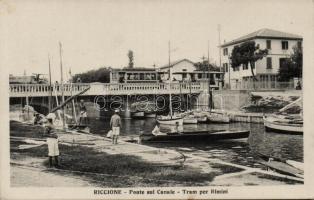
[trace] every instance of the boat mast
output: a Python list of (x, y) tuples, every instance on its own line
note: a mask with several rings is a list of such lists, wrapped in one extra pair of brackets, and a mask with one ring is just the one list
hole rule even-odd
[(52, 98), (52, 89), (51, 76), (51, 72), (50, 57), (48, 53), (48, 59), (49, 73), (49, 99), (48, 97), (49, 107), (48, 106), (49, 113), (50, 113), (52, 106), (51, 102)]
[[(63, 77), (63, 73), (62, 58), (62, 46), (61, 42), (59, 42), (60, 58), (60, 63), (61, 79), (61, 88), (62, 100), (62, 104), (65, 101), (64, 96), (64, 92)], [(65, 131), (65, 109), (64, 107), (62, 108), (63, 112), (63, 116), (62, 121), (63, 128)]]
[(171, 94), (171, 77), (172, 79), (171, 73), (170, 58), (170, 39), (168, 42), (168, 54), (169, 70), (169, 106), (171, 119), (173, 114), (172, 111), (172, 102), (171, 97), (172, 99)]
[(207, 54), (208, 62), (208, 86), (210, 97), (209, 107), (211, 111), (212, 105), (212, 96), (210, 84), (210, 66), (209, 51), (209, 39), (208, 42), (208, 50)]
[[(76, 114), (75, 103), (73, 98), (71, 102), (72, 102), (72, 115), (74, 116), (74, 120), (76, 124), (78, 123)], [(73, 77), (71, 71), (71, 67), (69, 71), (69, 72), (71, 83), (71, 96), (73, 96)]]

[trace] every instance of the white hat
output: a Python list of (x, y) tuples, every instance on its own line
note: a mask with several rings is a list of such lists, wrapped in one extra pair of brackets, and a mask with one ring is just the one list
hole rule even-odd
[(118, 113), (120, 111), (117, 109), (116, 108), (115, 113)]
[(56, 117), (57, 116), (53, 113), (49, 113), (46, 117), (48, 119), (52, 119), (53, 121)]

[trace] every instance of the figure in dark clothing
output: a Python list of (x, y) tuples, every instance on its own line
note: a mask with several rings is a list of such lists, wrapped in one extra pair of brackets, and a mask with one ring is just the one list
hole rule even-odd
[(84, 100), (81, 100), (79, 106), (80, 110), (80, 114), (79, 125), (85, 124), (86, 126), (87, 122), (87, 111), (86, 107), (84, 103)]

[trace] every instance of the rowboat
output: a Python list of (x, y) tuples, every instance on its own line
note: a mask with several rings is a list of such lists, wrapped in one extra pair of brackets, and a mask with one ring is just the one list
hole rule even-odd
[(141, 119), (145, 118), (145, 113), (142, 111), (139, 111), (135, 112), (131, 112), (131, 117), (135, 119)]
[(146, 118), (156, 118), (156, 113), (150, 112), (145, 112), (144, 114)]
[(179, 126), (183, 125), (183, 118), (176, 116), (158, 116), (157, 118), (157, 122), (161, 124), (170, 125), (179, 125)]
[(302, 178), (304, 178), (304, 163), (292, 160), (286, 160), (279, 158), (274, 157), (265, 155), (260, 153), (258, 153), (259, 157), (263, 159), (264, 160), (258, 162), (262, 164), (265, 166), (269, 169), (276, 172), (283, 174), (297, 177)]
[(188, 116), (187, 116), (183, 118), (183, 124), (197, 124), (198, 122), (197, 118), (196, 118), (192, 115)]
[(207, 122), (207, 117), (205, 116), (201, 116), (203, 117), (198, 117), (196, 118), (198, 123), (203, 123)]
[(265, 115), (263, 119), (264, 121), (264, 126), (266, 131), (270, 131), (282, 133), (293, 134), (303, 134), (303, 120), (297, 120), (285, 119), (277, 117), (271, 116), (267, 117)]
[(229, 116), (225, 114), (215, 113), (209, 113), (207, 116), (207, 117), (210, 122), (217, 123), (230, 123), (230, 118)]
[(167, 133), (164, 135), (156, 135), (156, 136), (152, 134), (149, 135), (145, 134), (140, 135), (140, 141), (143, 142), (168, 142), (187, 141), (185, 142), (210, 141), (222, 140), (233, 139), (240, 139), (249, 137), (250, 131), (244, 130), (246, 131), (241, 131), (219, 130), (213, 130), (211, 131), (203, 131), (183, 132)]

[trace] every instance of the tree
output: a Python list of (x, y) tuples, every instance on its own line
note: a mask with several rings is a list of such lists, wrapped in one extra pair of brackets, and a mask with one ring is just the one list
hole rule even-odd
[(133, 68), (134, 64), (133, 60), (134, 62), (134, 58), (133, 51), (131, 50), (129, 50), (127, 55), (129, 59), (129, 63), (128, 66), (129, 68)]
[(198, 62), (194, 64), (194, 65), (198, 71), (220, 71), (219, 67), (216, 66), (216, 65), (209, 63), (209, 64), (208, 66), (208, 62), (209, 61), (205, 60), (202, 62)]
[(297, 45), (293, 47), (293, 52), (290, 57), (290, 58), (285, 59), (285, 60), (281, 65), (278, 72), (278, 80), (281, 81), (288, 81), (292, 78), (297, 77), (299, 78), (302, 77), (303, 63), (303, 56), (302, 47), (299, 45)]
[(259, 49), (259, 45), (255, 45), (255, 41), (249, 41), (243, 43), (238, 46), (235, 46), (232, 51), (232, 53), (230, 58), (231, 62), (231, 67), (234, 69), (241, 66), (242, 65), (246, 65), (247, 67), (249, 63), (250, 65), (251, 71), (253, 78), (253, 80), (257, 80), (257, 79), (254, 73), (254, 63), (258, 60), (262, 59), (263, 57), (267, 56), (268, 52), (267, 48), (263, 50)]
[[(203, 71), (204, 76), (205, 74), (205, 72), (214, 71), (220, 72), (218, 71), (220, 71), (219, 67), (218, 67), (214, 64), (208, 62), (208, 60), (203, 59), (203, 61), (202, 62), (198, 62), (193, 65), (195, 66), (197, 71)], [(210, 80), (210, 84), (215, 84), (215, 81), (211, 79)]]
[(75, 82), (79, 79), (80, 79), (82, 83), (98, 82), (105, 83), (109, 83), (110, 81), (110, 69), (106, 67), (102, 67), (96, 70), (91, 70), (84, 73), (76, 74), (73, 77), (73, 81)]

